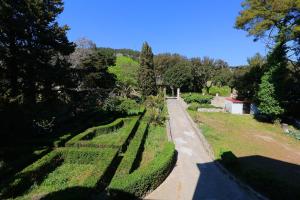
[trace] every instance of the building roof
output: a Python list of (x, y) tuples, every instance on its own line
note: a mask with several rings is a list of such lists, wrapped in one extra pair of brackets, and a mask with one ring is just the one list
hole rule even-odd
[(231, 102), (234, 103), (242, 103), (244, 102), (236, 99), (230, 98), (226, 98), (226, 100)]

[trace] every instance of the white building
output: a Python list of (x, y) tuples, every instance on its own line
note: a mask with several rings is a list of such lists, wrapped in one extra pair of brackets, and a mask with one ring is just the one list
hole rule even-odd
[(231, 98), (226, 98), (225, 101), (225, 111), (228, 112), (232, 113), (233, 114), (243, 114), (243, 101), (241, 101)]

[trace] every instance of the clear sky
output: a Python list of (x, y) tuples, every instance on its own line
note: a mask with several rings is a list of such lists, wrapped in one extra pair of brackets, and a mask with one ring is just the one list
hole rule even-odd
[(233, 66), (247, 64), (247, 57), (253, 56), (257, 51), (265, 56), (266, 52), (263, 42), (253, 42), (253, 38), (247, 37), (247, 33), (243, 31), (234, 29), (234, 25), (235, 19), (241, 9), (240, 5), (243, 0), (65, 0), (65, 9), (62, 15), (58, 19), (61, 24), (67, 24), (71, 29), (68, 33), (69, 40), (73, 41), (81, 37), (86, 37), (94, 41), (99, 47), (127, 48), (139, 50), (143, 42), (146, 41), (151, 45), (155, 54), (164, 52), (179, 53), (188, 57), (201, 57), (206, 56), (223, 59)]

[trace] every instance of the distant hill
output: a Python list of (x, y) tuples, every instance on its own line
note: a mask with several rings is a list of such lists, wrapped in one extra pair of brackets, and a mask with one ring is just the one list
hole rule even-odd
[(117, 56), (116, 63), (116, 65), (114, 66), (109, 67), (109, 72), (114, 74), (117, 76), (117, 80), (127, 85), (131, 85), (135, 87), (137, 86), (137, 76), (139, 65), (139, 63), (135, 60), (132, 58), (125, 56)]

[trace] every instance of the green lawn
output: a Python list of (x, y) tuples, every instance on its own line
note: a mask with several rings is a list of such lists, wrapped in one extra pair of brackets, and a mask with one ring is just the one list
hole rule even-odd
[(147, 137), (145, 143), (144, 147), (144, 151), (142, 155), (142, 159), (140, 165), (140, 167), (147, 166), (147, 164), (151, 162), (163, 149), (168, 141), (167, 139), (166, 128), (165, 126), (158, 126), (150, 125)]
[(228, 155), (223, 153), (228, 152), (233, 154), (238, 158), (236, 163), (225, 166), (242, 180), (272, 199), (300, 199), (300, 185), (298, 184), (300, 180), (300, 142), (293, 138), (286, 136), (282, 131), (279, 125), (257, 122), (252, 116), (246, 115), (233, 115), (226, 113), (201, 113), (193, 111), (188, 112), (199, 125), (204, 135), (212, 147), (216, 157), (221, 163), (225, 164), (225, 158), (221, 156)]
[(109, 72), (115, 74), (117, 78), (117, 80), (123, 83), (130, 85), (137, 86), (137, 77), (139, 65), (137, 61), (136, 61), (131, 58), (124, 56), (119, 56), (116, 61), (116, 65), (114, 66), (109, 67)]

